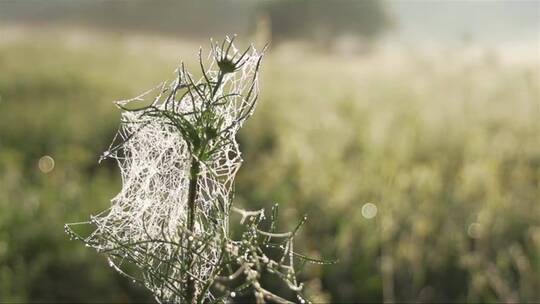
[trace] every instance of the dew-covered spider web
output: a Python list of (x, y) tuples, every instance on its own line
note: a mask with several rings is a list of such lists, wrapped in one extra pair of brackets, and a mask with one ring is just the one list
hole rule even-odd
[[(262, 272), (269, 273), (285, 283), (302, 304), (307, 300), (301, 293), (302, 285), (296, 279), (294, 261), (324, 263), (307, 257), (293, 251), (293, 239), (301, 225), (306, 221), (304, 217), (292, 232), (276, 232), (277, 205), (273, 210), (269, 226), (264, 224), (265, 216), (264, 210), (250, 211), (232, 207), (234, 178), (242, 162), (241, 154), (235, 136), (245, 121), (253, 113), (259, 93), (258, 74), (262, 54), (252, 46), (240, 53), (233, 44), (233, 39), (226, 38), (220, 46), (212, 42), (212, 48), (206, 57), (199, 51), (199, 66), (202, 76), (196, 81), (183, 64), (175, 71), (176, 77), (172, 82), (165, 82), (135, 98), (115, 102), (122, 111), (120, 128), (109, 148), (100, 159), (114, 159), (118, 163), (122, 180), (122, 189), (111, 201), (111, 206), (86, 222), (66, 224), (66, 233), (105, 254), (113, 268), (126, 277), (147, 287), (161, 303), (222, 303), (251, 289), (258, 303), (269, 302), (290, 303), (264, 288), (260, 283)], [(231, 211), (240, 214), (243, 231), (238, 241), (229, 236), (229, 216)]]
[[(214, 270), (221, 248), (212, 248), (213, 238), (227, 235), (230, 206), (234, 179), (242, 161), (240, 152), (234, 136), (253, 111), (258, 93), (257, 72), (261, 54), (251, 47), (242, 55), (231, 42), (223, 47), (212, 44), (212, 49), (206, 61), (210, 61), (204, 76), (195, 82), (183, 65), (176, 72), (177, 78), (170, 83), (165, 83), (135, 98), (117, 102), (118, 106), (124, 110), (121, 115), (121, 126), (110, 148), (103, 154), (102, 159), (111, 158), (117, 161), (122, 176), (122, 189), (111, 201), (111, 208), (91, 217), (90, 222), (71, 224), (92, 224), (97, 228), (83, 240), (86, 244), (108, 254), (111, 266), (134, 280), (141, 281), (156, 294), (159, 299), (179, 302), (174, 296), (174, 289), (181, 289), (188, 279), (206, 281)], [(187, 130), (179, 133), (177, 124), (184, 121), (199, 126), (201, 121), (209, 123), (202, 128), (209, 136), (218, 135), (207, 144), (209, 158), (198, 160), (200, 169), (198, 173), (195, 204), (197, 208), (193, 234), (185, 234), (188, 215), (188, 194), (190, 185), (192, 160), (200, 156), (194, 154), (193, 138), (185, 138), (191, 133), (201, 130)], [(186, 249), (190, 242), (197, 253), (197, 267), (190, 267), (189, 274), (177, 262), (187, 255)], [(234, 72), (222, 73), (218, 64), (224, 58), (233, 62), (239, 59)], [(122, 265), (127, 262), (142, 267), (142, 277), (129, 274)], [(155, 269), (166, 272), (166, 276), (178, 278), (175, 286), (163, 286), (166, 281), (156, 275)], [(128, 109), (134, 103), (145, 103), (144, 109), (132, 110)], [(218, 77), (222, 77), (220, 87), (210, 85), (218, 81)], [(211, 112), (206, 110), (209, 103), (213, 103)], [(213, 115), (208, 120), (202, 115)], [(203, 138), (205, 133), (196, 135)]]

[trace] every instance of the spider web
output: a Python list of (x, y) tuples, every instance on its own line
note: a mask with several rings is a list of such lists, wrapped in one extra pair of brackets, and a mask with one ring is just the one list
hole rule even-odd
[[(235, 136), (246, 119), (252, 114), (258, 94), (257, 71), (261, 56), (252, 46), (245, 55), (245, 62), (238, 71), (223, 75), (223, 83), (215, 93), (203, 86), (208, 80), (215, 81), (219, 74), (217, 59), (228, 51), (214, 44), (206, 60), (209, 64), (205, 75), (195, 82), (183, 66), (176, 71), (177, 77), (172, 82), (163, 84), (135, 98), (116, 102), (123, 109), (120, 128), (109, 149), (103, 154), (102, 159), (111, 158), (117, 160), (122, 180), (122, 189), (111, 201), (110, 208), (92, 216), (88, 222), (67, 224), (65, 229), (72, 237), (83, 240), (86, 245), (106, 254), (112, 267), (122, 274), (143, 284), (152, 291), (159, 302), (182, 302), (180, 296), (185, 288), (188, 280), (195, 280), (202, 284), (209, 280), (218, 262), (222, 238), (228, 235), (229, 215), (232, 200), (234, 179), (242, 161), (241, 154)], [(221, 97), (225, 102), (216, 106), (213, 113), (223, 122), (218, 131), (220, 139), (210, 143), (210, 147), (215, 150), (210, 159), (200, 162), (200, 170), (197, 182), (196, 204), (197, 210), (193, 232), (187, 232), (190, 167), (194, 157), (189, 142), (170, 122), (168, 118), (150, 116), (151, 110), (168, 110), (194, 122), (203, 111), (204, 106), (211, 94)], [(75, 226), (89, 224), (96, 228), (85, 238), (75, 231)], [(188, 247), (198, 255), (192, 266), (183, 264), (189, 252)], [(183, 91), (183, 85), (189, 81), (201, 89), (188, 94)], [(127, 108), (134, 103), (150, 103), (145, 110), (132, 111)], [(234, 59), (239, 52), (229, 39)]]

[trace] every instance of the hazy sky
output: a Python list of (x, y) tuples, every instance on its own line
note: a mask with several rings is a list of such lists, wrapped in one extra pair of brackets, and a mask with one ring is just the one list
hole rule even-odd
[(388, 4), (398, 23), (396, 30), (398, 34), (408, 39), (436, 40), (443, 40), (448, 41), (461, 39), (466, 35), (475, 40), (483, 42), (487, 42), (536, 41), (540, 43), (540, 0), (387, 0)]
[[(540, 0), (382, 0), (387, 4), (395, 22), (394, 34), (406, 41), (423, 41), (446, 42), (461, 41), (464, 36), (481, 43), (510, 43), (517, 42), (540, 43)], [(79, 15), (88, 8), (98, 9), (108, 8), (104, 3), (110, 4), (114, 1), (106, 0), (27, 0), (23, 1), (9, 0), (0, 0), (0, 21), (21, 21), (39, 19), (49, 22), (64, 19), (80, 20)], [(125, 12), (121, 9), (124, 3), (128, 9), (133, 9), (129, 1), (124, 2), (116, 1), (115, 10), (108, 9), (106, 14), (97, 14), (102, 20), (87, 22), (87, 23), (107, 21), (109, 24), (115, 14), (123, 15)], [(152, 22), (158, 29), (160, 23), (175, 23), (167, 19), (157, 19)], [(155, 10), (161, 6), (156, 5)], [(162, 9), (168, 6), (162, 5)]]

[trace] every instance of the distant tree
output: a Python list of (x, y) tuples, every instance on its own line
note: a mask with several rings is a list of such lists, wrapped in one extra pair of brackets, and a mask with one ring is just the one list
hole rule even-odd
[(348, 35), (370, 40), (382, 33), (390, 24), (390, 19), (383, 1), (377, 0), (361, 0), (357, 1), (349, 0), (273, 0), (260, 7), (259, 15), (269, 19), (269, 23), (271, 39), (274, 44), (289, 40), (301, 40), (330, 45), (338, 38), (344, 35)]

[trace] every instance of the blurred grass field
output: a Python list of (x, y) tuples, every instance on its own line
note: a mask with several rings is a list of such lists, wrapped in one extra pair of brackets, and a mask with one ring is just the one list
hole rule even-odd
[[(538, 57), (509, 63), (492, 51), (471, 55), (465, 46), (427, 55), (422, 49), (406, 48), (361, 57), (307, 52), (301, 46), (283, 45), (270, 51), (263, 65), (262, 92), (259, 108), (241, 132), (240, 142), (245, 161), (236, 182), (236, 203), (248, 208), (268, 207), (278, 201), (288, 225), (305, 213), (310, 217), (298, 245), (312, 255), (339, 258), (338, 265), (307, 267), (302, 278), (316, 301), (348, 302), (369, 301), (540, 301), (540, 68)], [(0, 302), (52, 301), (57, 302), (136, 302), (152, 300), (146, 291), (117, 276), (97, 253), (69, 240), (62, 230), (65, 222), (85, 220), (90, 214), (104, 209), (120, 187), (120, 175), (114, 162), (97, 163), (98, 157), (107, 147), (117, 129), (119, 113), (111, 101), (132, 97), (168, 78), (182, 58), (193, 70), (198, 43), (143, 37), (120, 37), (101, 34), (13, 30), (0, 41), (0, 226)], [(47, 155), (54, 159), (54, 168), (40, 169), (38, 160)]]

